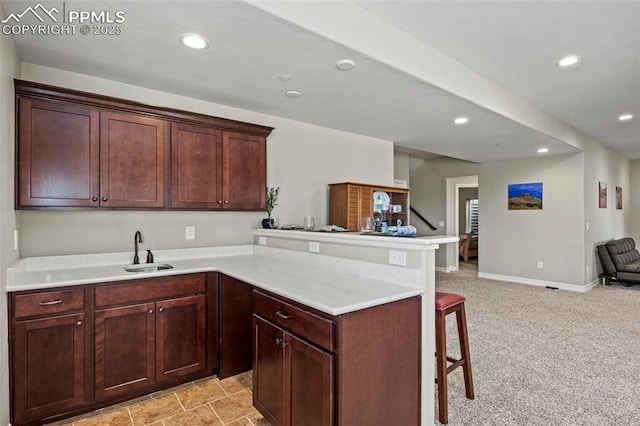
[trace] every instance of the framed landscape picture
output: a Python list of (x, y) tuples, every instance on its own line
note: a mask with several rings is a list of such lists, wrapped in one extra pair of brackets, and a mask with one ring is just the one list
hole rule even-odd
[(604, 182), (599, 182), (599, 208), (607, 208), (607, 184)]
[(508, 184), (508, 210), (542, 210), (543, 206), (543, 185), (541, 181), (536, 183), (512, 184)]

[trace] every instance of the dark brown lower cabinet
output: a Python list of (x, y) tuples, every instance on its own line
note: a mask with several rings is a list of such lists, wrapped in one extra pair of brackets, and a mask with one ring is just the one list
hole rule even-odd
[(84, 312), (75, 314), (63, 315), (15, 322), (13, 332), (13, 395), (15, 422), (20, 423), (77, 407), (85, 403), (85, 354), (84, 350), (86, 329), (84, 321)]
[(205, 294), (191, 296), (105, 309), (96, 311), (95, 316), (95, 390), (97, 399), (111, 397), (160, 382), (202, 371), (206, 369), (206, 353), (205, 340), (206, 331)]
[(155, 327), (154, 302), (129, 306), (119, 307), (96, 311), (95, 316), (95, 393), (97, 399), (106, 398), (147, 386), (155, 382)]
[(204, 370), (206, 361), (205, 334), (205, 295), (196, 295), (194, 296), (167, 300), (156, 303), (157, 310), (156, 319), (156, 378), (158, 382), (171, 379)]
[(44, 424), (120, 402), (213, 374), (218, 365), (218, 286), (217, 273), (202, 273), (44, 290), (9, 293), (9, 311), (11, 419), (13, 425)]
[(254, 404), (263, 414), (272, 426), (283, 425), (327, 426), (333, 425), (333, 356), (254, 314), (253, 320), (254, 332), (254, 357), (256, 361), (254, 365)]
[(315, 426), (390, 425), (417, 426), (420, 421), (420, 298), (415, 297), (336, 316), (321, 313), (298, 303), (254, 289), (253, 300), (253, 397), (254, 405), (273, 426)]
[(253, 287), (246, 283), (223, 274), (219, 274), (220, 326), (220, 368), (219, 377), (222, 379), (233, 376), (252, 369), (252, 297)]

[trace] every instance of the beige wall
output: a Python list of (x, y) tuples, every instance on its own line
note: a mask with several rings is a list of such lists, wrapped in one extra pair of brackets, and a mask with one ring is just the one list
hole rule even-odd
[[(20, 65), (12, 37), (0, 35), (0, 273), (0, 425), (7, 425), (9, 421), (9, 401), (8, 344), (6, 276), (4, 270), (19, 257), (19, 251), (14, 249), (13, 231), (18, 228), (19, 215), (13, 211), (14, 189), (14, 119), (13, 78), (20, 75)], [(4, 12), (0, 4), (0, 16), (4, 16)]]
[(640, 159), (630, 162), (630, 188), (624, 195), (623, 208), (629, 208), (631, 217), (631, 227), (630, 234), (635, 240), (637, 245), (640, 245)]
[[(22, 79), (129, 99), (145, 103), (170, 107), (274, 127), (267, 143), (267, 185), (281, 187), (281, 196), (273, 213), (282, 223), (301, 223), (304, 216), (311, 215), (315, 217), (317, 226), (325, 224), (328, 218), (328, 195), (327, 184), (344, 181), (369, 182), (384, 185), (393, 185), (393, 143), (213, 103), (46, 67), (24, 63), (22, 67)], [(252, 243), (251, 229), (258, 227), (265, 213), (259, 212), (139, 212), (81, 211), (75, 212), (23, 211), (21, 229), (22, 257), (45, 255), (119, 251), (131, 250), (134, 231), (140, 229), (146, 237), (142, 249), (174, 248)], [(194, 225), (196, 229), (196, 241), (184, 240), (185, 225)]]
[[(596, 252), (596, 245), (608, 240), (631, 235), (631, 207), (633, 203), (633, 187), (637, 188), (640, 184), (638, 180), (630, 181), (630, 161), (608, 148), (591, 140), (585, 143), (584, 149), (585, 163), (584, 183), (585, 189), (585, 216), (583, 227), (585, 235), (584, 252), (586, 264), (584, 273), (588, 282), (597, 280), (598, 275), (601, 271)], [(598, 199), (598, 182), (603, 182), (607, 184), (607, 208), (599, 208)], [(623, 210), (616, 209), (616, 186), (623, 188)], [(586, 273), (586, 266), (589, 266), (589, 274)], [(585, 229), (588, 221), (589, 229)]]
[[(412, 158), (410, 163), (411, 175), (411, 204), (431, 223), (439, 229), (432, 230), (412, 213), (411, 218), (411, 224), (415, 226), (421, 235), (447, 235), (447, 211), (446, 207), (447, 193), (447, 178), (477, 175), (481, 168), (480, 164), (444, 157), (439, 157), (427, 160)], [(452, 268), (451, 260), (447, 260), (447, 251), (454, 252), (456, 247), (452, 244), (441, 246), (436, 252), (436, 266), (440, 268)], [(444, 222), (444, 226), (440, 227), (439, 222)], [(482, 200), (480, 206), (481, 211), (483, 207)], [(481, 213), (480, 221), (484, 220)]]
[[(545, 281), (584, 286), (597, 280), (599, 266), (595, 252), (596, 243), (632, 234), (640, 242), (640, 159), (632, 162), (589, 138), (582, 138), (584, 152), (579, 154), (543, 157), (525, 160), (484, 164), (477, 164), (444, 157), (426, 160), (411, 158), (412, 204), (432, 221), (446, 220), (446, 179), (477, 174), (479, 179), (480, 219), (481, 227), (479, 272), (531, 280)], [(543, 182), (544, 206), (543, 211), (508, 211), (506, 205), (506, 192), (509, 183)], [(598, 181), (608, 182), (608, 208), (598, 209)], [(623, 210), (615, 209), (615, 186), (623, 187)], [(443, 250), (437, 250), (436, 263), (439, 268), (451, 267)], [(431, 231), (413, 218), (412, 223), (424, 234), (445, 234), (444, 229)], [(543, 261), (543, 270), (536, 269), (538, 260)]]
[[(584, 266), (582, 225), (584, 216), (583, 171), (583, 154), (544, 157), (535, 159), (487, 164), (483, 165), (479, 175), (479, 193), (482, 227), (482, 233), (479, 242), (480, 272), (490, 274), (583, 286), (585, 282), (582, 271)], [(542, 211), (528, 210), (507, 210), (507, 190), (509, 184), (543, 182), (543, 207)], [(537, 261), (543, 261), (543, 269), (537, 269)]]

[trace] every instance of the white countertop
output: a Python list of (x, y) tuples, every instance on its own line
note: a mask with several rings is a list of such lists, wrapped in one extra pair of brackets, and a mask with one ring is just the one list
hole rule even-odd
[[(123, 269), (130, 264), (131, 253), (119, 253), (67, 256), (52, 256), (21, 259), (7, 269), (7, 288), (10, 292), (137, 279), (203, 272), (217, 271), (332, 315), (338, 315), (422, 294), (424, 289), (412, 279), (413, 275), (402, 268), (334, 258), (303, 253), (295, 254), (287, 250), (250, 246), (234, 246), (228, 247), (154, 251), (156, 263), (169, 263), (175, 268), (149, 273), (131, 273)], [(366, 271), (369, 265), (375, 274)], [(322, 262), (318, 262), (318, 258), (327, 258)]]
[(369, 234), (364, 235), (358, 232), (323, 232), (319, 230), (310, 231), (294, 230), (270, 229), (259, 229), (252, 232), (256, 236), (285, 238), (290, 239), (320, 241), (358, 246), (379, 247), (409, 250), (425, 250), (436, 249), (441, 244), (453, 243), (459, 241), (459, 237), (439, 235), (433, 236), (400, 236)]

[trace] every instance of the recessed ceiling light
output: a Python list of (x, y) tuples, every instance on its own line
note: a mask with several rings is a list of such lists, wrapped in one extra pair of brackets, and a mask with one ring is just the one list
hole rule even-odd
[(199, 35), (189, 33), (191, 34), (182, 34), (180, 37), (180, 41), (186, 46), (195, 49), (203, 49), (207, 48), (209, 44), (207, 40), (203, 37)]
[(566, 67), (577, 64), (580, 60), (581, 59), (579, 56), (571, 55), (572, 56), (567, 56), (561, 59), (557, 62), (557, 65), (561, 67)]
[(296, 98), (300, 97), (302, 93), (300, 91), (294, 90), (289, 90), (285, 92), (285, 95), (290, 98)]
[(465, 124), (470, 120), (466, 117), (460, 116), (462, 117), (459, 117), (455, 118), (453, 122), (457, 125), (461, 125)]
[(546, 153), (550, 150), (547, 148), (541, 148), (537, 150), (537, 152), (543, 154), (541, 153)]
[(291, 75), (286, 73), (279, 75), (279, 79), (282, 81), (290, 81), (291, 79)]
[(336, 62), (336, 67), (340, 70), (344, 71), (348, 71), (354, 68), (355, 66), (355, 62), (351, 60), (347, 59), (343, 59)]
[(633, 114), (623, 114), (618, 117), (618, 120), (622, 121), (626, 121), (630, 120), (634, 117)]

